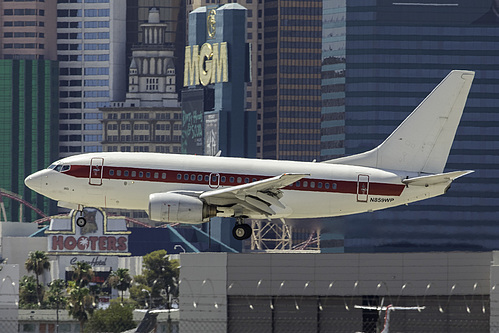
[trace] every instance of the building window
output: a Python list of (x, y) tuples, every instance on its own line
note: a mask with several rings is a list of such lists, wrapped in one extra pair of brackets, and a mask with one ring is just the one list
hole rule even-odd
[(146, 81), (146, 91), (158, 91), (159, 89), (159, 79), (157, 78), (147, 78)]

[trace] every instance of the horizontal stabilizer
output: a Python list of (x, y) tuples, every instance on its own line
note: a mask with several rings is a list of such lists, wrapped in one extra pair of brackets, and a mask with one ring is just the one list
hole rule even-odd
[(467, 171), (458, 171), (440, 174), (431, 175), (405, 179), (403, 181), (404, 184), (414, 186), (427, 186), (451, 182), (456, 179), (466, 175), (475, 172), (469, 170)]

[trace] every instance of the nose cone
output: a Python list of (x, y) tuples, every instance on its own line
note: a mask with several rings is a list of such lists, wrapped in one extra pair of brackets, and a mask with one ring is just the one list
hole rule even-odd
[(42, 180), (44, 177), (44, 170), (42, 170), (30, 175), (26, 177), (24, 182), (27, 187), (39, 193), (40, 193), (42, 186)]

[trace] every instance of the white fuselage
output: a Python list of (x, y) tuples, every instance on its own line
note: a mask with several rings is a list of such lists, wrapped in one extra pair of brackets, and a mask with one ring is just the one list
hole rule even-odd
[[(62, 206), (71, 207), (79, 205), (93, 207), (139, 210), (148, 211), (150, 194), (174, 191), (191, 191), (202, 192), (249, 183), (287, 173), (300, 173), (310, 175), (297, 182), (281, 189), (283, 195), (280, 200), (285, 208), (271, 206), (276, 213), (272, 218), (309, 218), (346, 215), (383, 209), (425, 199), (443, 194), (448, 184), (408, 187), (402, 183), (403, 178), (417, 176), (413, 174), (346, 165), (317, 163), (184, 155), (145, 153), (92, 153), (65, 158), (56, 162), (51, 168), (42, 170), (26, 178), (26, 185), (39, 193), (59, 202)], [(251, 218), (266, 218), (261, 214), (255, 213)]]

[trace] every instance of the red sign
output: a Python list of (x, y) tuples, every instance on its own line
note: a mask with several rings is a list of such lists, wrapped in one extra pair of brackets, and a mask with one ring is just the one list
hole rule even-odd
[(110, 235), (102, 236), (81, 236), (77, 238), (74, 236), (53, 235), (51, 238), (51, 251), (87, 251), (110, 252), (114, 251), (123, 252), (128, 250), (128, 236), (114, 236)]

